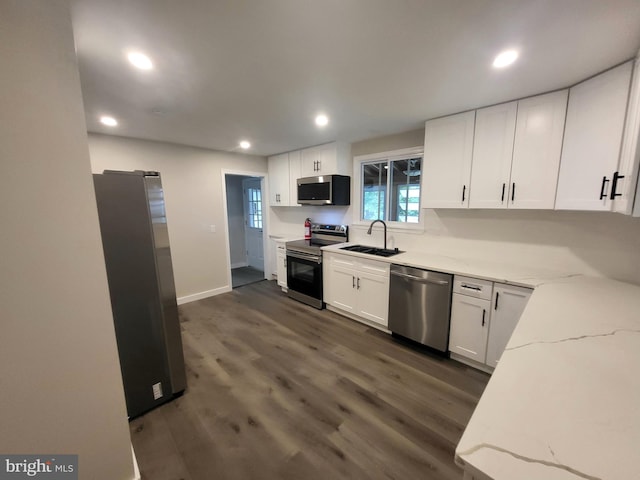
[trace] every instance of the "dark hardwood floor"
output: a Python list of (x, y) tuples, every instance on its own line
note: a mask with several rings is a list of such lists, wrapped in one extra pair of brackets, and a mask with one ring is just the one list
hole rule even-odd
[(412, 349), (388, 335), (328, 311), (319, 311), (285, 297), (274, 282), (263, 281), (211, 298), (180, 306), (188, 388), (183, 396), (131, 422), (132, 438), (143, 480), (260, 479), (461, 479), (462, 471), (453, 463), (454, 449), (489, 377), (455, 362)]

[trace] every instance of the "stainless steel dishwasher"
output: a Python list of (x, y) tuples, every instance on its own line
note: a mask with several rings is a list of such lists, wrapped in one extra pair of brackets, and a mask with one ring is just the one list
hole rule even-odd
[(446, 352), (448, 348), (448, 342), (452, 293), (453, 275), (392, 264), (390, 269), (389, 318), (388, 327), (392, 332), (420, 343), (442, 352)]

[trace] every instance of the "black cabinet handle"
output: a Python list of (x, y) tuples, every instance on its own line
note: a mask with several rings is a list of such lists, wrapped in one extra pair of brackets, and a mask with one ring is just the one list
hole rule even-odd
[(355, 278), (356, 277), (352, 276), (352, 288), (355, 288)]
[(622, 196), (622, 193), (616, 193), (617, 188), (618, 180), (626, 177), (622, 175), (619, 175), (619, 172), (614, 172), (610, 199), (613, 200), (617, 197)]
[(496, 292), (495, 306), (494, 309), (497, 310), (498, 306), (499, 292)]
[(599, 199), (601, 200), (604, 198), (606, 198), (605, 189), (606, 185), (609, 181), (606, 176), (603, 176), (601, 187), (600, 195)]
[(321, 161), (319, 160), (317, 161), (318, 167), (318, 171), (321, 171)]
[(506, 183), (503, 183), (502, 188), (501, 202), (504, 203), (505, 193)]
[(514, 181), (512, 184), (512, 191), (511, 198), (511, 202), (514, 202), (515, 194), (516, 185)]
[(486, 325), (485, 324), (485, 319), (486, 311), (487, 310), (483, 309), (482, 320), (482, 326)]
[(360, 287), (360, 279), (358, 276), (357, 281), (357, 288), (359, 291)]
[(463, 185), (462, 196), (462, 201), (464, 204), (465, 199), (466, 187), (466, 185)]

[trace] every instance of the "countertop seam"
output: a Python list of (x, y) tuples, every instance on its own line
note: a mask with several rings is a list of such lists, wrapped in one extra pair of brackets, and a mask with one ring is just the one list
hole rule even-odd
[(511, 351), (523, 348), (528, 346), (540, 344), (555, 344), (581, 340), (589, 338), (606, 337), (615, 335), (620, 332), (635, 333), (640, 333), (640, 330), (636, 329), (617, 329), (610, 332), (604, 333), (602, 334), (584, 335), (557, 340), (551, 341), (539, 341), (529, 342), (521, 345), (517, 345), (512, 347), (505, 348), (505, 351)]
[[(561, 469), (580, 477), (589, 480), (602, 480), (602, 478), (590, 475), (577, 470), (567, 465), (552, 462), (544, 460), (527, 457), (492, 444), (485, 443), (481, 443), (463, 452), (459, 452), (457, 456), (461, 457), (466, 455), (470, 455), (482, 449), (489, 449), (504, 453), (524, 462), (540, 464), (548, 467)], [(553, 452), (550, 446), (549, 449)]]

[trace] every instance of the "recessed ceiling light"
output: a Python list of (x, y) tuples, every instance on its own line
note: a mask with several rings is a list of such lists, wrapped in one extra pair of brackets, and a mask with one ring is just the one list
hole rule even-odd
[(101, 116), (100, 118), (100, 122), (104, 125), (111, 127), (114, 127), (118, 125), (118, 123), (116, 119), (110, 116)]
[(318, 114), (315, 118), (315, 124), (320, 127), (322, 127), (326, 126), (329, 122), (329, 121), (328, 117), (324, 114)]
[(498, 54), (495, 58), (493, 62), (493, 68), (503, 68), (508, 66), (514, 63), (518, 57), (519, 53), (515, 50), (507, 50)]
[(249, 141), (245, 140), (244, 140), (239, 143), (239, 144), (242, 149), (248, 149), (251, 147), (251, 143)]
[(127, 56), (130, 63), (137, 68), (143, 70), (150, 70), (153, 68), (153, 64), (150, 58), (146, 55), (140, 52), (129, 52)]

